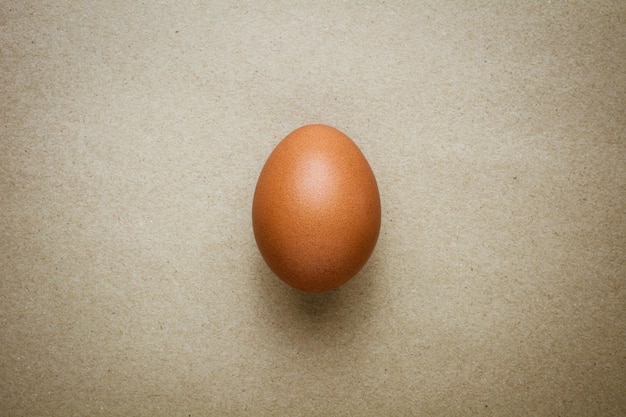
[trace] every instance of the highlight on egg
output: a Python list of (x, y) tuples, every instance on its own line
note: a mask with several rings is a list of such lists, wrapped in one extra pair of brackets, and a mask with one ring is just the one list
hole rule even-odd
[(378, 238), (381, 224), (381, 208), (379, 192), (375, 176), (367, 160), (355, 143), (341, 131), (326, 125), (314, 124), (301, 127), (288, 134), (273, 150), (262, 169), (255, 190), (252, 207), (252, 222), (255, 239), (261, 255), (271, 270), (282, 280), (293, 287), (306, 292), (322, 292), (336, 288), (348, 281), (361, 270), (372, 254)]

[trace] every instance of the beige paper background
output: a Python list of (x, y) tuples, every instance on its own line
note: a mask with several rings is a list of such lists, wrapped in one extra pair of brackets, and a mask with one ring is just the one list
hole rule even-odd
[[(1, 1), (0, 18), (0, 415), (37, 415), (343, 415), (464, 415), (626, 416), (626, 2), (241, 2), (77, 2)], [(352, 137), (367, 157), (379, 180), (384, 219), (377, 249), (364, 270), (345, 286), (324, 295), (305, 295), (287, 287), (271, 275), (258, 254), (251, 229), (250, 208), (256, 178), (269, 152), (292, 128), (315, 122), (333, 125)]]

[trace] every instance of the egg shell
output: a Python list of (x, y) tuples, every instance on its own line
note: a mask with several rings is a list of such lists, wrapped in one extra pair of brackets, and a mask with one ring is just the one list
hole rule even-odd
[(336, 288), (352, 278), (364, 265), (372, 254), (379, 235), (381, 220), (381, 208), (378, 186), (370, 165), (355, 143), (346, 135), (331, 126), (316, 124), (300, 127), (292, 132), (281, 141), (271, 153), (260, 174), (254, 194), (252, 213), (253, 228), (256, 241), (263, 258), (271, 270), (286, 283), (298, 289), (308, 292), (321, 292)]

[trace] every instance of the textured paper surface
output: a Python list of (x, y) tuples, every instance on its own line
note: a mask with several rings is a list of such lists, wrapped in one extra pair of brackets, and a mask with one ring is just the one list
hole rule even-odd
[[(0, 9), (0, 415), (38, 415), (304, 415), (464, 415), (626, 416), (626, 2), (309, 2), (292, 5), (287, 2), (50, 2), (2, 1)], [(306, 123), (326, 123), (341, 129), (359, 145), (377, 175), (384, 209), (379, 244), (364, 271), (341, 289), (322, 295), (306, 295), (286, 287), (267, 270), (255, 246), (249, 213), (256, 178), (269, 152), (288, 132)]]

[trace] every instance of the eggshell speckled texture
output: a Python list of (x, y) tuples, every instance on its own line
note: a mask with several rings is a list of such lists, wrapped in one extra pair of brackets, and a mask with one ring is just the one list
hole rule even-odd
[(261, 254), (272, 271), (285, 282), (294, 287), (307, 292), (320, 292), (336, 288), (350, 279), (364, 266), (373, 251), (379, 234), (381, 219), (380, 197), (375, 177), (366, 159), (353, 141), (337, 129), (324, 125), (306, 125), (295, 130), (279, 143), (269, 157), (262, 170), (255, 191), (252, 212), (254, 234)]

